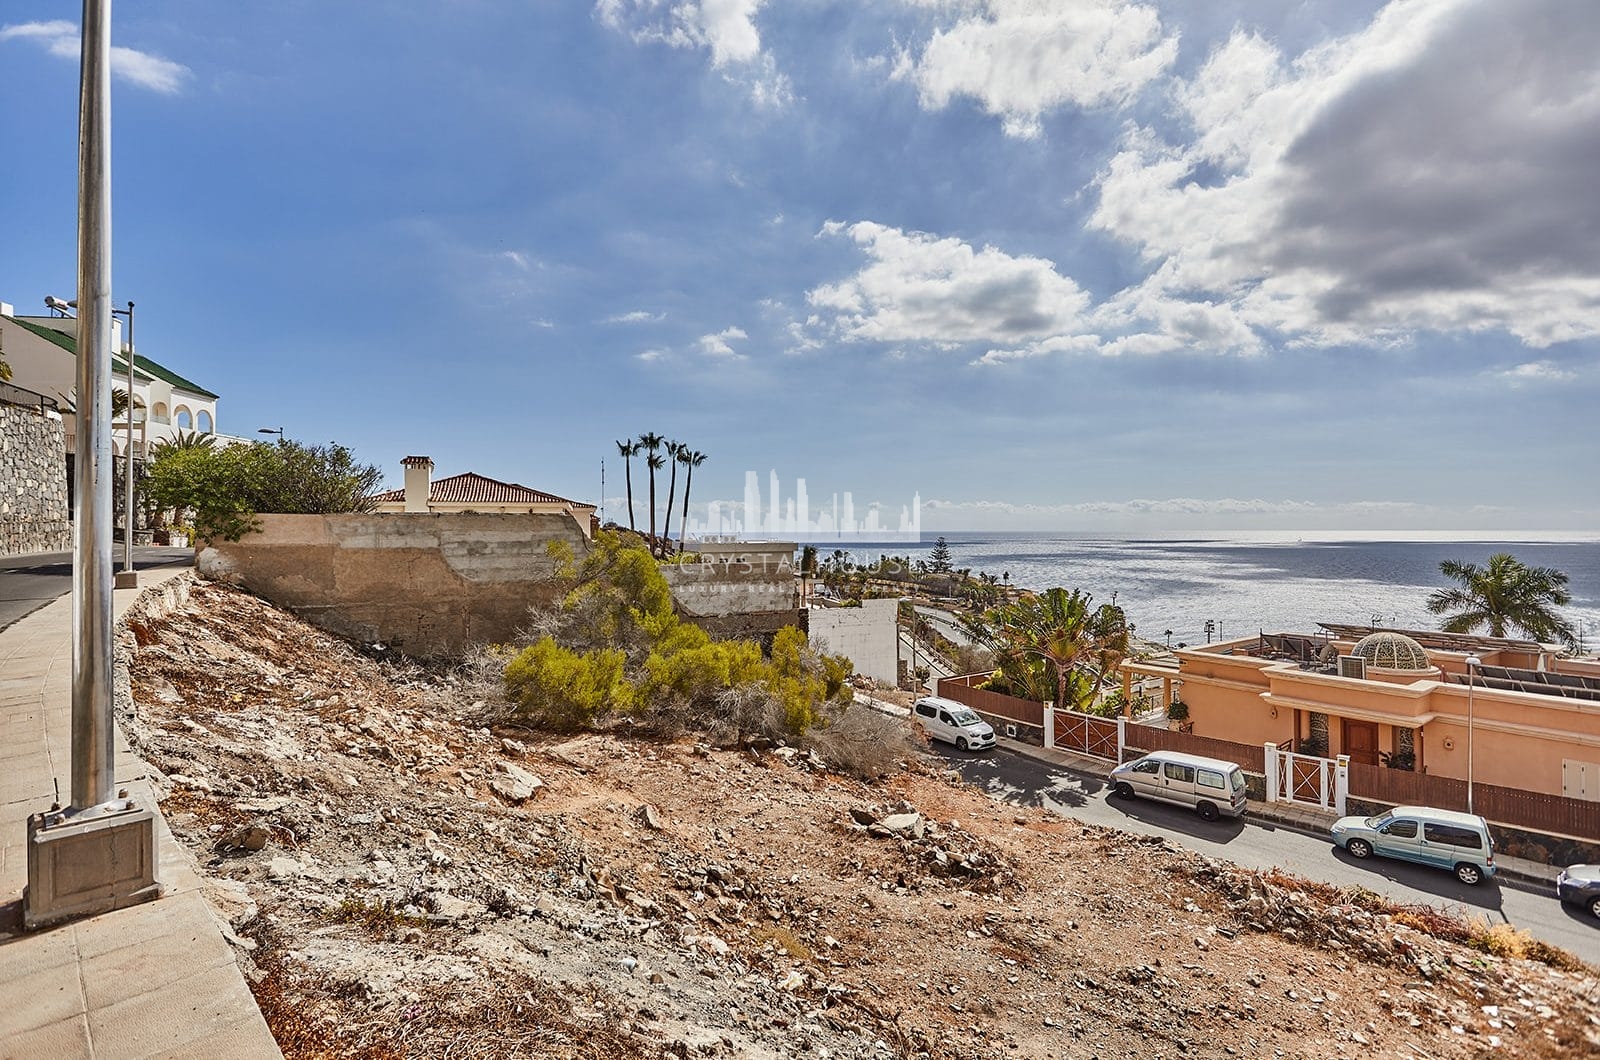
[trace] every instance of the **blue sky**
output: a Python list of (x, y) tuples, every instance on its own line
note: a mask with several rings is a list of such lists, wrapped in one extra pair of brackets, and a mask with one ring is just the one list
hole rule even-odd
[[(282, 424), (292, 438), (347, 443), (397, 481), (404, 454), (593, 501), (606, 458), (610, 515), (621, 513), (616, 440), (653, 429), (705, 452), (694, 501), (740, 499), (746, 470), (806, 478), (813, 498), (844, 490), (894, 511), (920, 492), (926, 529), (1593, 529), (1600, 514), (1600, 195), (1600, 20), (1588, 0), (1354, 2), (1043, 0), (602, 0), (598, 3), (416, 2), (403, 5), (234, 5), (152, 0), (114, 7), (114, 281), (117, 300), (137, 302), (139, 350), (221, 394), (219, 429), (243, 435)], [(28, 313), (73, 288), (77, 4), (44, 2), (0, 8), (0, 133), (8, 147), (0, 198), (0, 297)]]

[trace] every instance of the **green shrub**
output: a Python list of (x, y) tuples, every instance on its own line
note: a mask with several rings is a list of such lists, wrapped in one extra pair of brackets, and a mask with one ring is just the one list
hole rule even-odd
[(150, 502), (158, 509), (192, 513), (196, 531), (205, 540), (237, 540), (257, 528), (257, 513), (314, 514), (371, 510), (371, 494), (383, 477), (378, 468), (357, 463), (350, 449), (338, 445), (308, 446), (289, 440), (274, 444), (172, 444), (155, 449), (143, 487)]
[(679, 620), (658, 563), (636, 537), (604, 530), (580, 562), (566, 548), (552, 549), (559, 576), (570, 582), (557, 610), (534, 616), (539, 639), (504, 667), (504, 688), (520, 718), (551, 727), (568, 730), (595, 724), (608, 714), (627, 711), (657, 719), (668, 729), (694, 724), (717, 731), (732, 728), (740, 736), (756, 731), (775, 737), (795, 737), (824, 721), (826, 703), (848, 703), (853, 694), (847, 681), (854, 669), (848, 660), (815, 652), (802, 631), (786, 627), (775, 635), (769, 660), (752, 640), (714, 640), (700, 627)]
[(635, 702), (633, 686), (624, 677), (626, 655), (618, 649), (600, 649), (578, 653), (562, 647), (548, 636), (520, 652), (505, 668), (506, 690), (522, 716), (556, 730), (569, 731), (588, 726), (602, 713), (629, 710)]

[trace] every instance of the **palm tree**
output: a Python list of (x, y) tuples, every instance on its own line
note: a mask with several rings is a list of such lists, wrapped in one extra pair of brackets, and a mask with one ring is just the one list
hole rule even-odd
[(1555, 569), (1527, 567), (1508, 553), (1491, 554), (1486, 567), (1455, 560), (1441, 561), (1440, 571), (1458, 585), (1433, 591), (1425, 602), (1430, 614), (1447, 615), (1440, 628), (1447, 633), (1470, 633), (1485, 626), (1492, 637), (1506, 637), (1508, 628), (1515, 627), (1539, 642), (1560, 642), (1576, 650), (1576, 635), (1571, 623), (1554, 609), (1570, 603), (1567, 574)]
[(193, 449), (214, 449), (216, 445), (216, 434), (204, 434), (194, 431), (177, 431), (171, 437), (157, 441), (150, 447), (150, 460), (157, 460), (170, 453)]
[(639, 450), (640, 446), (632, 439), (616, 442), (619, 453), (624, 459), (625, 467), (625, 477), (630, 530), (636, 530), (631, 485), (631, 459)]
[(659, 451), (664, 441), (663, 435), (652, 432), (639, 435), (638, 443), (647, 456), (647, 467), (650, 476), (649, 487), (650, 509), (649, 513), (651, 546), (652, 551), (655, 547), (657, 509), (656, 505), (655, 472), (666, 464), (664, 458), (659, 456)]
[(693, 469), (703, 464), (706, 458), (705, 454), (698, 451), (691, 451), (684, 445), (678, 456), (679, 462), (686, 465), (686, 483), (682, 506), (682, 514), (680, 520), (680, 530), (679, 551), (683, 550), (686, 533), (686, 524), (692, 478)]
[[(1112, 603), (1091, 610), (1092, 596), (1081, 591), (1053, 588), (1041, 594), (1025, 597), (989, 612), (985, 640), (1001, 660), (1013, 662), (1013, 672), (1021, 676), (1030, 662), (1047, 664), (1054, 672), (1056, 705), (1067, 710), (1085, 705), (1097, 690), (1101, 680), (1120, 663), (1127, 653), (1129, 633), (1121, 608)], [(1093, 673), (1081, 675), (1074, 682), (1074, 671), (1081, 666)]]
[(663, 538), (670, 542), (670, 517), (672, 513), (675, 496), (676, 475), (680, 452), (685, 448), (683, 444), (675, 440), (670, 440), (665, 443), (668, 459), (671, 463), (671, 472), (669, 480), (669, 494), (663, 523), (662, 534)]

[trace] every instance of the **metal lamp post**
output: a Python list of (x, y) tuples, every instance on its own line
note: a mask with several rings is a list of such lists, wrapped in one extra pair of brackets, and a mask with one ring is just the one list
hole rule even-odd
[(1468, 712), (1467, 735), (1467, 788), (1466, 797), (1468, 814), (1473, 812), (1473, 766), (1474, 762), (1473, 749), (1474, 716), (1473, 707), (1473, 690), (1476, 670), (1481, 664), (1481, 659), (1475, 655), (1468, 655), (1465, 661), (1468, 677)]
[(71, 806), (30, 815), (27, 824), (27, 884), (23, 898), (24, 927), (31, 929), (74, 917), (93, 914), (157, 897), (153, 812), (115, 788), (113, 710), (113, 604), (111, 374), (112, 316), (111, 306), (110, 85), (110, 0), (84, 0), (81, 33), (77, 238), (77, 390), (72, 589), (74, 603), (71, 672)]
[(257, 433), (266, 434), (276, 434), (280, 443), (283, 439), (284, 433), (284, 428), (280, 426), (276, 428), (263, 427), (258, 429)]

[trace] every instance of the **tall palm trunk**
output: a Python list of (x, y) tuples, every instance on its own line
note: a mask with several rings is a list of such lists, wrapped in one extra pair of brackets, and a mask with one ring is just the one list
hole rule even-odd
[(686, 483), (680, 522), (679, 552), (684, 550), (686, 535), (686, 528), (693, 469), (705, 461), (705, 455), (697, 451), (690, 452), (686, 446), (680, 456), (680, 461), (686, 465)]
[(663, 464), (663, 460), (659, 455), (659, 450), (664, 440), (662, 436), (653, 432), (647, 432), (639, 437), (637, 444), (645, 453), (647, 458), (646, 462), (650, 477), (649, 486), (650, 509), (649, 514), (651, 550), (655, 551), (657, 509), (656, 504), (655, 473)]
[(626, 441), (620, 441), (616, 443), (620, 454), (624, 459), (627, 500), (630, 530), (636, 530), (633, 499), (631, 484), (631, 458), (638, 451), (638, 447), (631, 439)]
[(650, 473), (649, 488), (650, 510), (650, 530), (651, 546), (653, 551), (658, 551), (656, 543), (657, 538), (656, 471), (664, 465), (664, 458), (654, 453), (647, 457), (647, 466)]
[(673, 509), (675, 495), (676, 473), (680, 455), (685, 447), (677, 441), (671, 441), (665, 444), (672, 467), (671, 474), (669, 480), (669, 493), (663, 521), (662, 536), (666, 541), (671, 542), (670, 527), (670, 519)]

